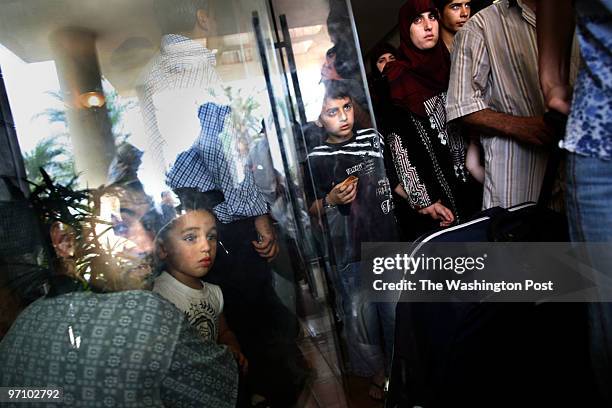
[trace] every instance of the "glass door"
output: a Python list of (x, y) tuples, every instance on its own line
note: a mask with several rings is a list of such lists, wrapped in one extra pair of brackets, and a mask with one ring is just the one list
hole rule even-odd
[[(299, 162), (298, 171), (310, 220), (309, 228), (315, 247), (312, 265), (324, 276), (329, 297), (328, 315), (333, 317), (325, 329), (314, 318), (312, 325), (306, 324), (312, 332), (333, 334), (337, 348), (327, 358), (344, 387), (348, 405), (375, 405), (377, 397), (382, 397), (392, 347), (394, 310), (392, 305), (373, 306), (361, 296), (358, 273), (360, 261), (359, 250), (361, 242), (378, 241), (391, 241), (395, 239), (395, 221), (391, 213), (392, 205), (379, 136), (377, 132), (350, 3), (345, 0), (319, 0), (303, 3), (281, 0), (268, 0), (272, 21), (278, 64), (282, 72), (281, 89), (285, 90), (289, 105), (287, 115), (294, 121), (293, 134), (285, 133), (286, 144), (294, 147)], [(334, 187), (351, 177), (358, 180), (358, 196), (349, 204), (325, 206)], [(334, 119), (327, 116), (339, 106), (339, 101), (350, 102), (352, 138), (341, 133), (333, 135)], [(339, 357), (341, 365), (334, 366)]]
[[(14, 174), (39, 186), (50, 179), (53, 185), (93, 195), (110, 187), (129, 193), (93, 200), (92, 211), (111, 227), (112, 242), (129, 241), (131, 253), (157, 273), (142, 289), (155, 289), (159, 276), (176, 275), (160, 258), (169, 259), (162, 239), (187, 213), (200, 205), (215, 216), (219, 239), (214, 264), (201, 280), (221, 288), (225, 318), (249, 364), (248, 373), (241, 377), (240, 400), (258, 404), (267, 401), (276, 406), (347, 406), (342, 375), (343, 357), (336, 329), (336, 307), (332, 305), (334, 291), (327, 281), (329, 274), (328, 243), (313, 222), (308, 203), (309, 179), (305, 175), (307, 148), (304, 131), (308, 105), (296, 106), (296, 78), (286, 75), (285, 66), (299, 51), (286, 54), (276, 31), (271, 4), (263, 0), (195, 1), (158, 0), (118, 1), (108, 4), (92, 1), (63, 0), (44, 7), (32, 0), (0, 5), (0, 65), (19, 146), (10, 146), (11, 155), (1, 157), (21, 168)], [(14, 311), (0, 332), (4, 336), (26, 306), (49, 288), (50, 276), (58, 273), (92, 288), (105, 284), (104, 291), (125, 289), (120, 285), (140, 279), (127, 269), (109, 288), (109, 270), (56, 268), (39, 253), (14, 254), (22, 264), (25, 258), (39, 274), (26, 285), (24, 276), (6, 273), (14, 262), (3, 258), (1, 286)], [(202, 320), (185, 310), (190, 322), (203, 333)], [(323, 26), (303, 27), (303, 35), (318, 35)], [(93, 313), (78, 324), (98, 326)], [(119, 260), (125, 253), (110, 249), (108, 255)], [(308, 52), (307, 44), (298, 44), (300, 56)]]

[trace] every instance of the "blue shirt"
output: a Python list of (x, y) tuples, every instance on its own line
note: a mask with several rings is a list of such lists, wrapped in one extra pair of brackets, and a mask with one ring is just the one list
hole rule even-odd
[(224, 195), (225, 200), (213, 208), (215, 214), (220, 221), (226, 223), (241, 218), (259, 215), (267, 213), (267, 204), (257, 188), (251, 171), (245, 171), (243, 179), (239, 181), (233, 159), (225, 150), (222, 135), (226, 119), (231, 110), (228, 106), (224, 106), (209, 102), (200, 106), (198, 113), (201, 125), (201, 131), (199, 136), (192, 147), (186, 151), (179, 154), (167, 175), (167, 184), (172, 188), (191, 187), (203, 192), (214, 190), (220, 190)]
[(579, 73), (575, 86), (571, 113), (568, 121), (566, 137), (561, 146), (572, 152), (583, 155), (608, 160), (612, 159), (612, 6), (612, 0), (577, 0), (575, 4), (577, 13), (577, 32), (584, 63)]

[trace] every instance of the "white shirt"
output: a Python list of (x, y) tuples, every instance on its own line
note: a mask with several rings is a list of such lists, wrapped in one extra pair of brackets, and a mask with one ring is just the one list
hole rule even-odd
[(223, 295), (220, 287), (211, 283), (202, 282), (202, 288), (196, 289), (190, 287), (182, 283), (167, 272), (163, 272), (155, 281), (153, 291), (159, 294), (171, 302), (178, 308), (185, 313), (191, 325), (194, 326), (203, 338), (216, 342), (218, 337), (219, 325), (219, 318), (223, 308)]

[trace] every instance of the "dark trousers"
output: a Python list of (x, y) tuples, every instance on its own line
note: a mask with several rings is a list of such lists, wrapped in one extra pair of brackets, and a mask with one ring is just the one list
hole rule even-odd
[(305, 379), (302, 354), (296, 344), (298, 332), (298, 321), (281, 302), (273, 289), (271, 270), (266, 260), (259, 256), (250, 241), (258, 240), (253, 217), (227, 224), (218, 223), (219, 239), (223, 245), (218, 245), (216, 261), (206, 280), (221, 287), (224, 297), (224, 313), (229, 326), (236, 335), (244, 354), (249, 361), (249, 371), (247, 381), (250, 392), (263, 395), (269, 399), (273, 406), (287, 406), (295, 403)]

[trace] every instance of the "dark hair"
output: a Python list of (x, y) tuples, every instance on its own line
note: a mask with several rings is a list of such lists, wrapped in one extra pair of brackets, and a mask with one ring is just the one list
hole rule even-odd
[(210, 214), (217, 223), (217, 219), (213, 209), (216, 202), (217, 198), (211, 198), (212, 194), (203, 193), (191, 188), (183, 188), (175, 190), (175, 192), (179, 197), (180, 203), (178, 216), (173, 219), (161, 228), (159, 230), (156, 237), (156, 242), (162, 242), (166, 240), (169, 233), (175, 225), (180, 216), (193, 211), (204, 211)]
[(387, 53), (394, 55), (397, 59), (398, 54), (397, 49), (389, 43), (384, 42), (378, 44), (374, 47), (370, 53), (370, 65), (371, 73), (372, 77), (376, 78), (381, 76), (381, 73), (378, 71), (377, 62), (380, 57), (381, 56)]
[(451, 0), (432, 0), (438, 11), (440, 15), (442, 14), (444, 9), (446, 6), (447, 5), (453, 1)]
[(348, 98), (352, 100), (352, 96), (350, 91), (348, 87), (343, 80), (327, 80), (323, 82), (325, 86), (325, 90), (324, 101), (330, 99), (337, 99)]
[(169, 222), (161, 228), (158, 234), (158, 238), (164, 239), (167, 235), (168, 231), (172, 228), (176, 220), (183, 214), (193, 211), (205, 211), (211, 214), (215, 220), (216, 223), (217, 221), (213, 208), (218, 204), (224, 200), (224, 196), (220, 191), (214, 190), (206, 192), (201, 192), (194, 188), (180, 188), (173, 190), (178, 197), (181, 204), (178, 207), (178, 216)]
[[(421, 13), (416, 14), (410, 17), (410, 23), (412, 24), (416, 18), (417, 19), (421, 14), (427, 13), (431, 13), (437, 21), (441, 21), (440, 20), (442, 13), (443, 8), (441, 9), (437, 9), (436, 7), (432, 7), (426, 10), (425, 10)], [(433, 0), (432, 0), (432, 4), (433, 4)]]
[(175, 34), (189, 31), (193, 29), (197, 21), (197, 10), (204, 10), (208, 12), (209, 8), (209, 0), (155, 0), (153, 5), (156, 18), (161, 30), (162, 34)]
[(205, 212), (211, 215), (215, 221), (216, 224), (217, 219), (212, 209), (208, 208), (200, 207), (202, 208), (190, 208), (186, 210), (176, 217), (169, 222), (160, 229), (156, 236), (156, 241), (164, 242), (167, 238), (169, 233), (174, 227), (176, 223), (181, 216), (185, 214), (190, 212), (201, 211)]
[(441, 19), (442, 11), (443, 10), (438, 10), (438, 9), (434, 7), (427, 11), (429, 12), (433, 15), (435, 19), (439, 21)]

